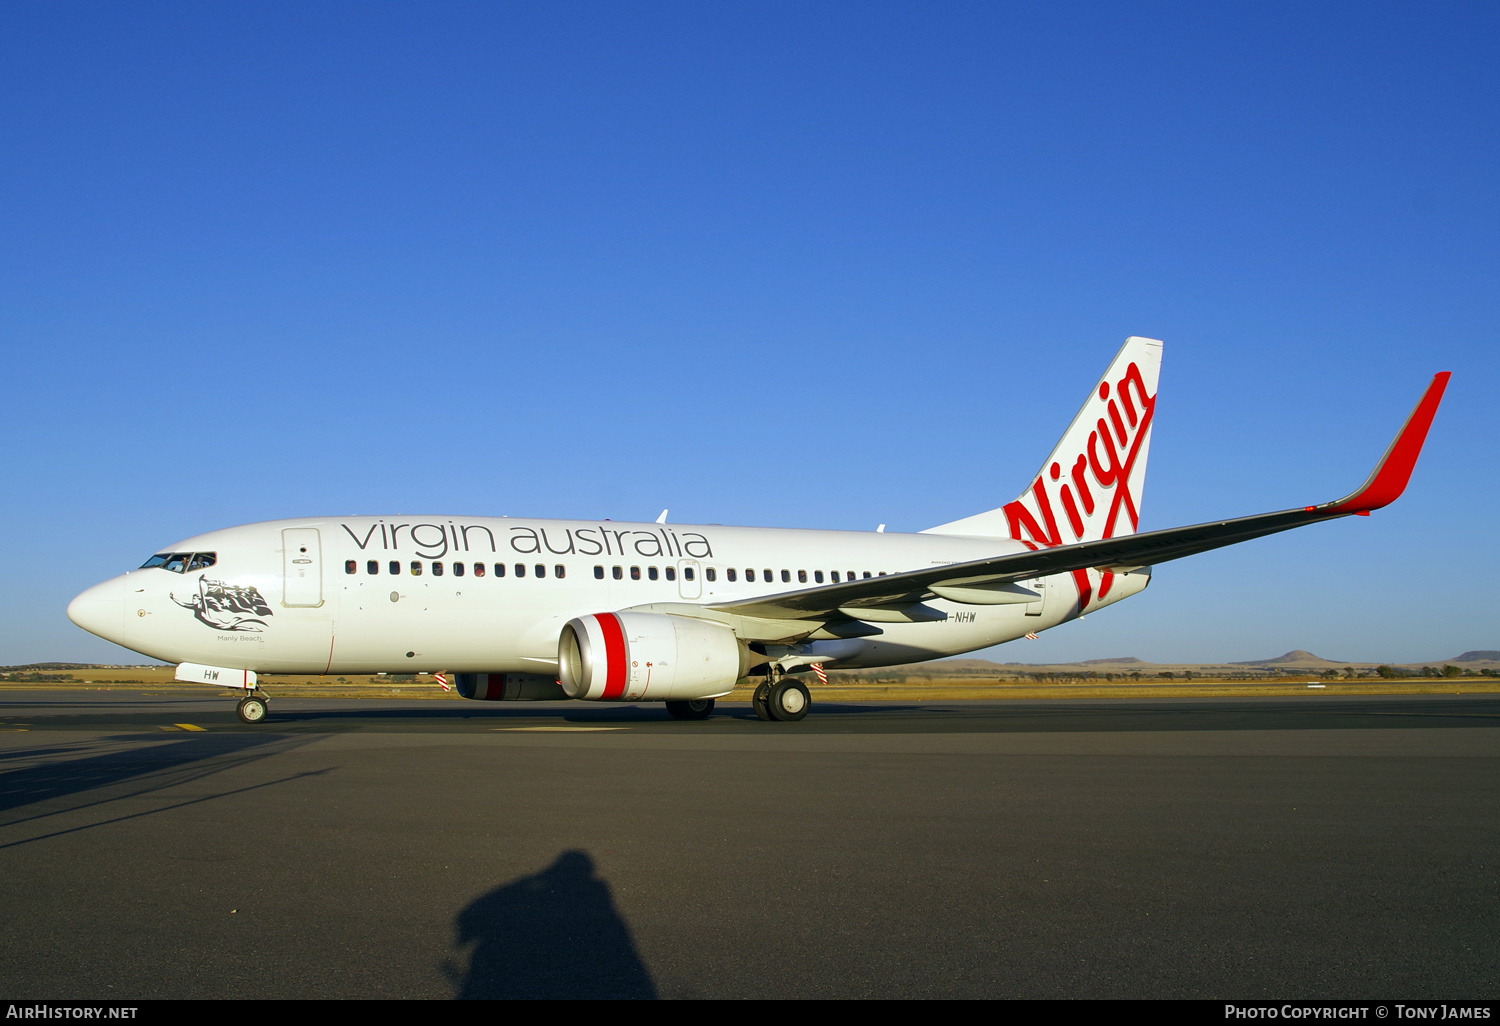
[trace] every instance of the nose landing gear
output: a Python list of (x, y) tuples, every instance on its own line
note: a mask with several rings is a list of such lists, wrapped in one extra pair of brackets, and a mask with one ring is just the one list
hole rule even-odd
[(258, 690), (239, 701), (237, 708), (237, 715), (242, 722), (251, 725), (262, 723), (268, 714), (268, 696)]

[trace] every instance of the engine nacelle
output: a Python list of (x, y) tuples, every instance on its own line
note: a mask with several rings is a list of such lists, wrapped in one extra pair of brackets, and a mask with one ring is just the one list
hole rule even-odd
[(484, 701), (534, 701), (565, 700), (569, 697), (555, 679), (545, 675), (505, 673), (455, 673), (454, 678), (456, 689), (463, 698)]
[(585, 615), (569, 621), (562, 630), (559, 645), (559, 676), (562, 689), (571, 699), (637, 701), (683, 700), (718, 697), (729, 693), (746, 668), (744, 650), (728, 625), (671, 614), (621, 612)]

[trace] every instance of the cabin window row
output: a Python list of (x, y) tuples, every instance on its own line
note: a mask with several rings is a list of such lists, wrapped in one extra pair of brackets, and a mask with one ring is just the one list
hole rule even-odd
[[(442, 561), (432, 561), (412, 560), (404, 569), (402, 561), (390, 560), (387, 565), (387, 572), (391, 575), (400, 575), (407, 571), (414, 576), (422, 576), (425, 565), (433, 576), (442, 576), (448, 573), (456, 577), (462, 577), (470, 573), (475, 577), (482, 578), (492, 573), (494, 577), (504, 577), (508, 575), (523, 578), (528, 576), (528, 565), (523, 563), (508, 564), (494, 563), (491, 571), (485, 563), (476, 562), (470, 565), (459, 561), (447, 565)], [(373, 576), (382, 574), (382, 563), (378, 560), (368, 560), (365, 565), (365, 574)], [(544, 564), (533, 564), (529, 571), (530, 576), (545, 578), (549, 576), (549, 567)], [(550, 575), (560, 579), (566, 577), (566, 567), (562, 563), (551, 566)], [(359, 560), (346, 560), (344, 573), (352, 575), (358, 572)]]
[[(388, 574), (421, 576), (425, 571), (434, 576), (464, 576), (527, 577), (528, 564), (495, 564), (412, 560), (404, 565), (402, 561), (390, 560), (386, 565)], [(816, 571), (780, 569), (779, 583), (792, 583), (794, 573), (798, 584), (840, 583), (886, 575), (885, 571), (874, 572), (838, 571)], [(214, 558), (211, 554), (175, 554), (155, 556), (147, 564), (181, 572), (213, 565)], [(632, 580), (678, 580), (678, 567), (629, 566), (628, 577)], [(778, 572), (771, 569), (744, 568), (743, 573), (745, 583), (776, 583)], [(373, 576), (382, 574), (382, 561), (370, 560), (365, 563), (365, 574)], [(535, 564), (530, 567), (529, 575), (538, 578), (549, 577), (547, 564)], [(624, 580), (628, 568), (617, 565), (607, 569), (608, 576), (615, 580)], [(724, 570), (727, 582), (739, 582), (740, 569), (731, 567)], [(561, 579), (566, 577), (566, 565), (556, 564), (551, 567), (551, 576)], [(359, 560), (345, 560), (345, 574), (358, 574)], [(717, 582), (718, 569), (710, 567), (703, 570), (704, 579), (709, 582)], [(697, 577), (693, 567), (682, 567), (682, 580), (693, 581)], [(594, 565), (594, 578), (606, 579), (606, 566)]]
[[(644, 579), (655, 581), (663, 578), (669, 581), (676, 581), (678, 577), (678, 567), (668, 566), (663, 569), (655, 566), (646, 566), (644, 570)], [(626, 568), (618, 565), (609, 568), (609, 576), (616, 581), (626, 578)], [(628, 577), (633, 580), (643, 580), (643, 567), (631, 565), (628, 569)], [(681, 571), (682, 579), (686, 581), (696, 581), (696, 570), (691, 567), (684, 567)], [(595, 565), (593, 573), (596, 579), (606, 579), (606, 568), (602, 565)], [(717, 572), (712, 568), (706, 568), (704, 572), (704, 579), (713, 582), (717, 580)]]
[[(811, 581), (807, 570), (801, 569), (794, 571), (783, 569), (779, 571), (780, 583), (791, 583), (795, 572), (796, 582), (802, 584), (812, 583), (819, 584), (825, 583), (825, 573), (821, 570), (811, 571)], [(827, 573), (827, 583), (853, 582), (861, 577), (861, 573), (851, 570), (841, 572), (834, 570)], [(776, 572), (769, 568), (760, 570), (761, 580), (767, 583), (774, 583), (776, 579)], [(752, 583), (757, 581), (757, 570), (753, 568), (744, 568), (744, 581)], [(733, 582), (737, 580), (737, 568), (727, 568), (726, 573), (727, 580)], [(862, 571), (863, 579), (886, 575), (885, 571), (874, 572)]]
[[(853, 582), (861, 577), (856, 571), (829, 571), (825, 580), (825, 572), (820, 570), (812, 571), (810, 580), (809, 571), (802, 569), (794, 571), (783, 569), (778, 572), (782, 583), (791, 583), (793, 572), (799, 584)], [(666, 580), (676, 580), (676, 568), (670, 566), (659, 572), (657, 567), (649, 566), (644, 569), (647, 580), (658, 580), (663, 572)], [(622, 580), (626, 575), (624, 567), (618, 565), (608, 568), (608, 576), (615, 580)], [(767, 583), (775, 583), (777, 573), (770, 568), (759, 571), (760, 579)], [(730, 582), (738, 582), (740, 570), (732, 567), (724, 569), (725, 579)], [(710, 582), (716, 582), (718, 578), (717, 568), (709, 567), (703, 570), (704, 579)], [(754, 584), (757, 580), (757, 570), (753, 568), (744, 568), (744, 581)], [(642, 580), (642, 567), (632, 565), (629, 569), (629, 577), (633, 580)], [(594, 565), (594, 578), (603, 580), (606, 576), (606, 566)], [(686, 566), (682, 571), (683, 580), (694, 581), (694, 569)], [(886, 571), (874, 572), (864, 571), (861, 576), (865, 579), (886, 575)]]

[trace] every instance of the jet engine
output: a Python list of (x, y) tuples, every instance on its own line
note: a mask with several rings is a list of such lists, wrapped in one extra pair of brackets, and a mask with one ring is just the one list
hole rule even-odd
[(729, 627), (716, 622), (669, 614), (621, 612), (586, 615), (569, 621), (562, 630), (559, 645), (559, 684), (568, 697), (591, 700), (647, 701), (705, 699), (728, 694), (747, 667), (747, 653)]
[(565, 700), (569, 697), (553, 677), (533, 674), (495, 673), (455, 673), (454, 678), (456, 689), (463, 698), (484, 701), (536, 701)]

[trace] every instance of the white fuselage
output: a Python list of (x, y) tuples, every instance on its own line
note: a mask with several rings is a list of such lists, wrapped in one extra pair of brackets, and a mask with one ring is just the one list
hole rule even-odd
[[(840, 581), (988, 557), (1026, 548), (1005, 538), (578, 521), (423, 516), (321, 518), (277, 521), (230, 528), (190, 538), (163, 552), (212, 555), (212, 566), (191, 569), (191, 560), (126, 573), (80, 594), (69, 608), (70, 618), (93, 633), (155, 659), (274, 673), (473, 672), (554, 673), (561, 630), (570, 618), (649, 605), (691, 613), (688, 607), (778, 594)], [(883, 666), (959, 654), (1026, 636), (1079, 615), (1075, 579), (1065, 574), (1026, 583), (1044, 597), (1028, 604), (972, 605), (935, 599), (928, 603), (948, 618), (926, 623), (879, 623), (880, 635), (841, 643), (837, 666)], [(1087, 606), (1089, 612), (1142, 590), (1150, 577), (1136, 574)]]

